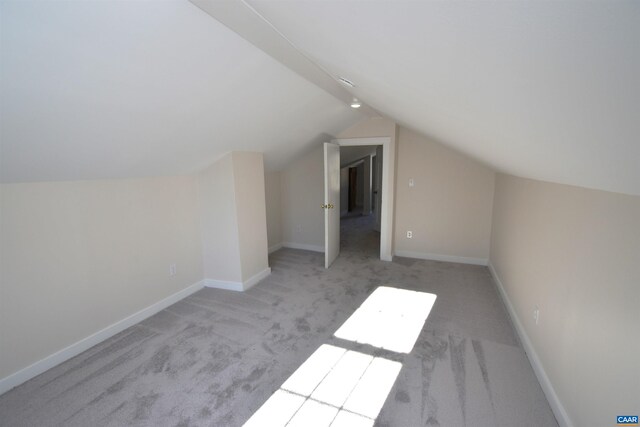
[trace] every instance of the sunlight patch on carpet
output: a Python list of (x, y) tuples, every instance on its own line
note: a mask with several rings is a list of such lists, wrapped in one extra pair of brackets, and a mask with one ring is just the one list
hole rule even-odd
[(245, 427), (260, 426), (334, 426), (369, 427), (373, 425), (402, 367), (401, 363), (325, 344), (310, 356), (244, 425)]
[(410, 353), (437, 298), (434, 294), (381, 286), (377, 288), (338, 330), (334, 335), (335, 337), (400, 353)]
[[(303, 363), (244, 425), (246, 427), (267, 426), (372, 427), (375, 422), (402, 367), (401, 363), (355, 351), (325, 344), (320, 347)], [(436, 300), (436, 295), (432, 294), (389, 287), (378, 287), (338, 330), (334, 335), (339, 338), (400, 353), (410, 353)]]

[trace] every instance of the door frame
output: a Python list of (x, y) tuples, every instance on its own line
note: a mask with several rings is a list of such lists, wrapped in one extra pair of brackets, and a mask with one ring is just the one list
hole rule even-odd
[(395, 171), (395, 144), (390, 137), (366, 137), (364, 138), (343, 138), (335, 139), (331, 141), (341, 146), (350, 146), (381, 145), (383, 149), (382, 162), (382, 180), (381, 213), (380, 259), (386, 261), (392, 261), (393, 257), (393, 234), (394, 212), (393, 208), (394, 204), (394, 191), (395, 187), (394, 183)]

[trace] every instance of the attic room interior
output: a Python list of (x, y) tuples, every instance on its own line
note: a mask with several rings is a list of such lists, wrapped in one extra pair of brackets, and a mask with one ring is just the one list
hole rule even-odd
[(88, 1), (0, 0), (0, 426), (592, 426), (637, 425), (640, 411), (640, 262), (640, 3), (633, 1), (354, 1), (234, 0)]

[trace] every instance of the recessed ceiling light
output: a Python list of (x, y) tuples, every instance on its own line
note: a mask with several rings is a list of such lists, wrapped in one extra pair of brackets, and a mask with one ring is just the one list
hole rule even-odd
[(355, 88), (355, 84), (351, 81), (343, 77), (338, 77), (338, 81), (344, 85), (353, 88)]
[(354, 98), (351, 104), (349, 105), (353, 108), (360, 108), (361, 106), (361, 102), (355, 98)]

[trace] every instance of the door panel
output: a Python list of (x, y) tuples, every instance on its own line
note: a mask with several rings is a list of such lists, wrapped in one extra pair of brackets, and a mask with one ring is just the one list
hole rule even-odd
[(324, 202), (322, 206), (325, 212), (325, 268), (329, 268), (338, 255), (340, 247), (340, 149), (339, 145), (332, 143), (324, 143)]

